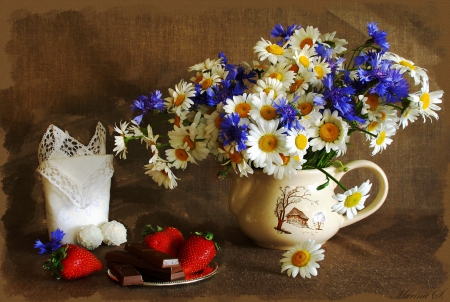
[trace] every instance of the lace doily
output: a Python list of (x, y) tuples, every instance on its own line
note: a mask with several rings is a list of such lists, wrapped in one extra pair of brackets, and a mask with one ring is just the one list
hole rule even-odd
[(50, 125), (47, 130), (42, 139), (38, 149), (39, 166), (36, 170), (49, 181), (54, 186), (64, 193), (77, 208), (84, 209), (93, 204), (100, 188), (102, 188), (104, 183), (110, 180), (113, 174), (113, 155), (105, 155), (106, 130), (99, 121), (94, 135), (87, 146), (83, 145), (74, 138), (54, 125)]

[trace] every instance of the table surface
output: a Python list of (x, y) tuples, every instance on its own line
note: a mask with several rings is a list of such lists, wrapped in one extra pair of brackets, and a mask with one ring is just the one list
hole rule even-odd
[[(195, 0), (188, 8), (178, 1), (145, 5), (132, 1), (127, 5), (97, 1), (83, 1), (65, 6), (47, 0), (47, 6), (29, 5), (8, 1), (4, 50), (11, 84), (0, 88), (0, 158), (3, 193), (0, 197), (1, 235), (0, 297), (5, 301), (114, 301), (118, 300), (139, 301), (288, 301), (333, 300), (386, 301), (422, 298), (428, 300), (450, 301), (448, 247), (449, 204), (448, 173), (449, 120), (446, 115), (445, 93), (439, 120), (424, 123), (420, 120), (398, 133), (393, 142), (383, 153), (373, 157), (363, 137), (355, 140), (355, 146), (362, 144), (365, 148), (351, 148), (341, 160), (366, 159), (374, 161), (386, 172), (390, 185), (389, 197), (379, 211), (362, 221), (342, 229), (324, 245), (325, 259), (320, 262), (319, 275), (310, 279), (292, 278), (281, 272), (282, 251), (258, 247), (240, 231), (236, 218), (229, 212), (227, 199), (232, 180), (216, 180), (218, 165), (211, 159), (178, 173), (179, 185), (174, 191), (157, 187), (144, 173), (143, 166), (148, 160), (138, 144), (130, 148), (128, 160), (114, 159), (114, 175), (112, 179), (109, 219), (118, 221), (126, 225), (129, 242), (142, 240), (140, 233), (145, 224), (177, 227), (184, 233), (207, 230), (213, 232), (222, 250), (215, 259), (219, 266), (217, 274), (202, 282), (170, 287), (123, 287), (108, 277), (105, 270), (76, 281), (56, 281), (41, 267), (49, 255), (39, 255), (33, 246), (36, 239), (47, 240), (47, 232), (42, 184), (37, 173), (37, 147), (47, 127), (53, 123), (87, 145), (99, 120), (106, 126), (108, 154), (114, 149), (113, 127), (120, 121), (130, 119), (129, 105), (135, 97), (158, 88), (164, 93), (182, 78), (189, 78), (188, 67), (224, 51), (232, 62), (252, 61), (252, 46), (262, 37), (269, 37), (270, 30), (275, 23), (313, 25), (325, 32), (337, 31), (337, 36), (352, 41), (364, 42), (367, 21), (378, 21), (381, 28), (387, 30), (392, 49), (429, 70), (431, 90), (449, 90), (448, 69), (445, 65), (449, 27), (445, 12), (449, 10), (444, 0), (428, 5), (418, 2), (395, 1), (383, 4), (361, 1), (342, 4), (326, 1), (305, 6), (292, 0), (286, 4), (231, 1), (227, 6)], [(124, 248), (103, 245), (93, 251), (101, 260), (108, 251)], [(364, 174), (356, 174), (348, 178), (360, 182)]]

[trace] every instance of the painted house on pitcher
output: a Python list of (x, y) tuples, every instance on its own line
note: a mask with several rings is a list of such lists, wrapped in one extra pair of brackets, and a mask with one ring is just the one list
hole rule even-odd
[(286, 215), (286, 222), (291, 224), (298, 225), (302, 227), (307, 227), (307, 223), (309, 219), (304, 213), (295, 207)]

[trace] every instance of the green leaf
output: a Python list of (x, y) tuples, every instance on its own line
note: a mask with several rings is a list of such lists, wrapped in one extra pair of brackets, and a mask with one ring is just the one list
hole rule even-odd
[(323, 184), (317, 187), (316, 190), (319, 191), (325, 188), (329, 185), (330, 181), (329, 177), (327, 177), (327, 181)]

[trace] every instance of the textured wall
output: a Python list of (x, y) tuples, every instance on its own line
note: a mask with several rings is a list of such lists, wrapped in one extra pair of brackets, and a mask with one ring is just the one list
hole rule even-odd
[[(391, 50), (429, 70), (431, 90), (449, 90), (447, 61), (448, 21), (445, 16), (448, 6), (444, 0), (430, 3), (394, 1), (380, 4), (367, 1), (351, 2), (290, 3), (286, 5), (254, 1), (243, 3), (234, 1), (227, 5), (211, 4), (209, 8), (204, 1), (193, 1), (190, 7), (181, 1), (164, 4), (141, 4), (97, 6), (91, 4), (60, 7), (28, 8), (24, 5), (20, 10), (10, 9), (4, 51), (9, 62), (1, 72), (6, 80), (0, 91), (0, 134), (3, 142), (1, 168), (3, 189), (2, 208), (3, 265), (0, 269), (7, 285), (3, 290), (6, 296), (31, 299), (40, 290), (31, 280), (22, 278), (23, 274), (40, 275), (40, 267), (26, 268), (19, 263), (33, 252), (32, 242), (46, 232), (44, 202), (41, 183), (34, 171), (38, 164), (36, 154), (38, 144), (48, 125), (52, 123), (69, 132), (80, 141), (87, 144), (99, 120), (108, 130), (107, 151), (112, 154), (114, 124), (130, 118), (129, 106), (135, 97), (158, 88), (164, 93), (182, 78), (189, 79), (188, 67), (207, 58), (215, 58), (221, 50), (233, 62), (251, 61), (256, 58), (252, 51), (253, 45), (262, 37), (268, 38), (271, 28), (275, 23), (312, 25), (324, 32), (337, 31), (337, 36), (350, 42), (349, 48), (366, 39), (366, 21), (378, 21), (380, 27), (388, 32)], [(391, 186), (388, 197), (379, 214), (392, 222), (383, 222), (395, 236), (389, 244), (405, 239), (424, 241), (408, 246), (426, 254), (413, 261), (426, 261), (428, 257), (435, 276), (426, 279), (431, 289), (441, 288), (447, 279), (448, 264), (443, 264), (434, 256), (444, 242), (447, 232), (444, 205), (449, 203), (448, 178), (449, 119), (445, 93), (439, 120), (423, 124), (420, 120), (397, 133), (391, 146), (374, 158), (363, 137), (351, 138), (354, 146), (342, 160), (367, 159), (374, 161), (386, 172)], [(140, 146), (131, 147), (127, 161), (115, 159), (115, 171), (111, 194), (110, 220), (119, 220), (127, 226), (130, 238), (139, 239), (140, 228), (148, 222), (179, 225), (185, 232), (196, 226), (216, 229), (225, 244), (242, 245), (234, 218), (228, 211), (227, 196), (231, 181), (216, 181), (215, 176), (219, 166), (211, 159), (176, 175), (181, 178), (177, 189), (169, 191), (159, 188), (142, 172), (147, 156)], [(381, 293), (368, 284), (357, 291), (351, 284), (358, 279), (351, 279), (346, 292), (335, 284), (332, 291), (325, 293), (334, 283), (321, 279), (322, 293), (310, 292), (307, 297), (327, 299), (349, 297), (353, 294), (366, 293), (386, 294), (389, 284), (378, 285), (387, 290)], [(76, 285), (61, 298), (93, 296), (97, 291), (97, 283), (84, 283), (82, 294), (76, 295)], [(403, 283), (396, 279), (398, 288), (419, 284), (418, 278)], [(349, 187), (355, 181), (369, 176), (356, 173), (348, 178)], [(404, 232), (394, 232), (401, 224), (412, 224)], [(259, 298), (274, 297), (270, 292), (260, 294), (250, 292)], [(217, 290), (220, 295), (230, 294), (223, 288)], [(402, 268), (393, 275), (402, 279)], [(111, 299), (113, 295), (101, 294), (102, 299)], [(287, 300), (292, 289), (285, 288)], [(369, 223), (377, 230), (376, 219)], [(16, 252), (24, 258), (13, 258)], [(334, 277), (342, 278), (335, 270)], [(369, 235), (371, 230), (362, 227)], [(343, 260), (336, 255), (336, 262)]]

